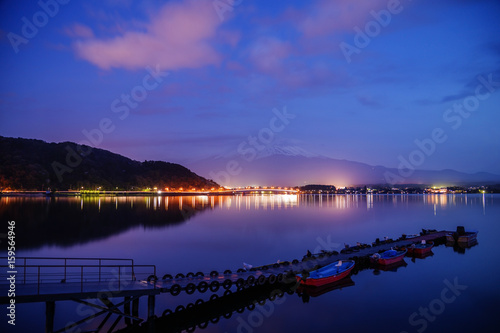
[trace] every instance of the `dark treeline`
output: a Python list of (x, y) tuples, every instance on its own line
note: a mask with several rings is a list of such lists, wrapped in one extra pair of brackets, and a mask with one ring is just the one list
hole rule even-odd
[(78, 145), (70, 142), (56, 143), (48, 143), (40, 140), (0, 137), (0, 190), (75, 190), (82, 189), (121, 190), (139, 190), (156, 187), (160, 189), (169, 188), (207, 188), (218, 187), (217, 183), (206, 179), (192, 172), (188, 169), (178, 164), (156, 161), (139, 162), (105, 150)]

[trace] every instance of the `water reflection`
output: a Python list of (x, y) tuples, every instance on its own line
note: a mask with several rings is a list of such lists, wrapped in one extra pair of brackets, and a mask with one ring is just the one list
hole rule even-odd
[(321, 208), (324, 213), (329, 210), (346, 211), (370, 211), (402, 206), (406, 207), (413, 204), (422, 204), (433, 207), (434, 215), (439, 216), (442, 210), (452, 206), (481, 206), (483, 215), (487, 214), (487, 206), (491, 205), (492, 196), (484, 195), (445, 194), (411, 195), (247, 195), (225, 196), (186, 196), (108, 197), (99, 196), (79, 197), (0, 197), (0, 218), (4, 221), (13, 220), (24, 221), (18, 225), (18, 231), (24, 235), (19, 241), (20, 249), (31, 249), (46, 245), (70, 246), (74, 244), (82, 244), (93, 240), (106, 238), (112, 235), (121, 233), (135, 226), (142, 226), (146, 228), (161, 228), (182, 223), (205, 211), (219, 209), (225, 211), (237, 212), (253, 210), (268, 211), (282, 210), (284, 211), (302, 208)]
[(157, 228), (180, 224), (209, 208), (207, 197), (79, 197), (73, 198), (54, 197), (50, 198), (0, 198), (0, 218), (5, 221), (12, 220), (18, 221), (16, 227), (19, 234), (24, 235), (17, 240), (20, 249), (32, 249), (47, 245), (70, 246), (76, 244), (82, 244), (94, 240), (106, 238), (112, 235), (118, 234), (137, 226), (142, 226), (146, 228)]

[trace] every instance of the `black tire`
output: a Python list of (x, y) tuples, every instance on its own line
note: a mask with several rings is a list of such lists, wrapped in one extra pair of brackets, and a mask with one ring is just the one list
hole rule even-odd
[(196, 327), (197, 326), (191, 326), (193, 327), (188, 327), (186, 330), (186, 332), (191, 333), (195, 331)]
[(241, 314), (242, 313), (246, 310), (245, 309), (243, 306), (242, 308), (238, 308), (236, 311)]
[(157, 276), (152, 274), (153, 275), (148, 276), (147, 281), (148, 283), (152, 281), (156, 282), (157, 280), (158, 282), (158, 278)]
[(171, 314), (173, 313), (172, 310), (169, 309), (165, 309), (162, 314), (162, 316), (166, 316)]
[(231, 288), (232, 284), (232, 281), (230, 279), (226, 279), (223, 283), (223, 288), (227, 290)]
[(197, 326), (201, 329), (205, 329), (208, 325), (208, 321), (205, 322), (200, 324)]
[(261, 285), (265, 284), (266, 280), (267, 280), (265, 274), (264, 276), (263, 274), (259, 276), (257, 280), (257, 284), (260, 285)]
[(239, 278), (236, 282), (236, 286), (239, 288), (242, 288), (244, 286), (245, 282), (243, 278)]
[(216, 277), (220, 274), (218, 272), (214, 270), (215, 271), (210, 272), (210, 276), (212, 277)]
[(181, 290), (181, 286), (178, 284), (174, 284), (170, 289), (170, 293), (174, 296), (176, 296), (180, 294)]
[(203, 293), (207, 291), (209, 286), (207, 282), (206, 281), (202, 281), (199, 283), (197, 288), (200, 293)]
[(198, 299), (195, 301), (195, 305), (198, 306), (204, 304), (204, 300), (200, 299)]
[(280, 266), (280, 264), (276, 263), (274, 264), (273, 265), (274, 268), (279, 268)]
[(197, 277), (204, 277), (204, 273), (202, 272), (198, 272), (194, 275)]
[(251, 311), (255, 309), (255, 303), (254, 303), (247, 305), (247, 309)]
[(192, 303), (189, 303), (186, 307), (186, 309), (190, 309), (194, 307), (196, 305)]
[(190, 272), (186, 274), (187, 279), (188, 278), (192, 278), (195, 277), (195, 274), (192, 272)]
[(232, 312), (228, 312), (224, 314), (223, 313), (223, 317), (226, 319), (227, 319), (231, 318), (232, 314)]
[(284, 277), (282, 273), (279, 273), (277, 276), (277, 281), (278, 283), (282, 283), (284, 279)]
[(180, 305), (176, 307), (175, 312), (176, 313), (181, 312), (179, 311), (184, 311), (185, 309), (186, 308), (182, 305)]
[(268, 280), (269, 284), (275, 284), (277, 280), (276, 275), (272, 274), (268, 277)]
[(211, 282), (209, 286), (211, 292), (215, 292), (219, 290), (220, 286), (220, 285), (219, 281), (215, 281), (215, 280)]
[(226, 275), (231, 275), (232, 273), (232, 271), (230, 270), (225, 270), (223, 274)]
[(248, 277), (246, 281), (249, 286), (252, 286), (255, 282), (256, 278), (255, 280), (255, 276), (251, 275), (249, 276)]
[(294, 259), (292, 262), (292, 264), (298, 264), (299, 262), (299, 260), (298, 259)]
[(181, 273), (177, 273), (179, 274), (175, 275), (175, 279), (180, 279), (185, 278), (185, 275)]
[(237, 271), (237, 273), (241, 273), (246, 272), (246, 270), (241, 268), (240, 267)]
[(216, 318), (211, 318), (210, 321), (211, 323), (215, 324), (219, 321), (220, 317), (214, 317)]
[(227, 296), (232, 294), (232, 291), (230, 290), (225, 290), (223, 294), (223, 296)]
[(189, 283), (186, 287), (185, 289), (187, 294), (193, 294), (196, 290), (197, 289), (195, 284), (193, 283)]
[(217, 299), (220, 297), (216, 294), (212, 294), (209, 299), (212, 301)]
[(258, 303), (260, 305), (264, 305), (266, 303), (266, 299), (261, 299), (263, 300), (259, 300)]
[(165, 274), (162, 278), (162, 280), (172, 280), (173, 278), (174, 277), (170, 274)]
[(270, 268), (266, 265), (264, 266), (262, 266), (262, 270), (267, 270)]

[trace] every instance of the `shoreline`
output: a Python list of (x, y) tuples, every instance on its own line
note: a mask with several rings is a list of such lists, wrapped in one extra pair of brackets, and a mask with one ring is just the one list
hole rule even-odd
[(285, 192), (275, 192), (265, 191), (241, 192), (229, 190), (224, 192), (149, 192), (127, 191), (104, 191), (97, 193), (82, 193), (78, 191), (67, 191), (55, 192), (48, 194), (44, 191), (18, 191), (0, 192), (0, 197), (45, 197), (49, 198), (54, 197), (149, 197), (172, 196), (222, 196), (245, 195), (281, 195), (285, 194), (290, 195), (311, 195), (320, 196), (339, 195), (343, 196), (347, 195), (358, 196), (358, 195), (365, 196), (373, 195), (377, 196), (382, 195), (446, 195), (489, 194), (495, 194), (494, 192), (490, 193), (479, 193), (475, 192), (465, 193), (404, 193), (399, 192), (393, 193), (311, 193), (297, 192), (293, 193)]

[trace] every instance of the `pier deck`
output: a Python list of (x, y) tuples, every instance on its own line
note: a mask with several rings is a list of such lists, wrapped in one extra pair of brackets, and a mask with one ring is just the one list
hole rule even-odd
[[(16, 303), (51, 301), (90, 298), (97, 298), (108, 293), (115, 297), (124, 297), (142, 295), (154, 295), (172, 291), (173, 285), (178, 285), (182, 291), (190, 293), (198, 291), (199, 284), (204, 281), (208, 284), (202, 289), (215, 291), (222, 287), (225, 281), (231, 281), (230, 287), (234, 285), (240, 286), (241, 283), (247, 284), (250, 276), (255, 277), (254, 284), (262, 274), (267, 280), (271, 275), (275, 277), (285, 274), (290, 271), (299, 272), (305, 270), (309, 271), (318, 265), (323, 266), (339, 260), (348, 260), (354, 257), (365, 257), (380, 251), (389, 249), (396, 246), (406, 246), (422, 240), (431, 241), (444, 238), (449, 231), (440, 231), (433, 233), (409, 239), (396, 241), (367, 248), (361, 249), (355, 252), (323, 255), (317, 254), (299, 261), (298, 263), (273, 263), (269, 265), (260, 266), (243, 272), (233, 272), (227, 275), (221, 272), (216, 275), (205, 274), (204, 276), (175, 278), (162, 280), (162, 276), (155, 277), (150, 279), (116, 278), (103, 281), (86, 281), (62, 283), (22, 283), (22, 275), (17, 274), (16, 289)], [(7, 296), (9, 285), (5, 283), (6, 279), (2, 278), (0, 285), (0, 304), (8, 304), (9, 300)]]

